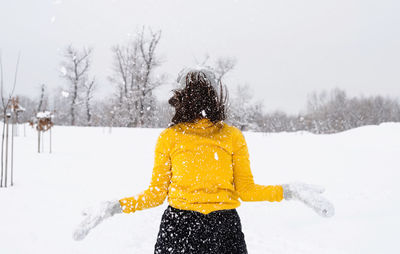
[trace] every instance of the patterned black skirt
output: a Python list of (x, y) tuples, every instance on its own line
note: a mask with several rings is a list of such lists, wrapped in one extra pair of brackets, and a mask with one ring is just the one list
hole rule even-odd
[(247, 254), (246, 243), (242, 232), (240, 219), (235, 209), (214, 211), (206, 215), (199, 212), (177, 209), (169, 206), (163, 214), (155, 248), (155, 254), (174, 254), (178, 253), (209, 254)]

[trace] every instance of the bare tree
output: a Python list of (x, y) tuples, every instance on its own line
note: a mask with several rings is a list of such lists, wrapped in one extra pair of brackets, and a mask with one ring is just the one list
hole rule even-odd
[(37, 111), (38, 112), (40, 112), (46, 109), (47, 105), (47, 99), (45, 95), (45, 92), (46, 88), (45, 84), (42, 84), (41, 89), (40, 97), (38, 106)]
[(236, 59), (231, 57), (219, 57), (215, 62), (214, 67), (217, 77), (218, 82), (222, 82), (222, 80), (226, 74), (233, 70), (236, 65)]
[(134, 41), (123, 46), (119, 45), (112, 48), (113, 53), (114, 57), (114, 74), (109, 78), (112, 83), (117, 85), (117, 90), (118, 104), (116, 108), (118, 109), (119, 118), (127, 118), (125, 119), (121, 120), (126, 123), (126, 126), (133, 126), (134, 122), (137, 105), (137, 101), (133, 97), (134, 91), (138, 85), (137, 84), (139, 80), (138, 70), (140, 66), (140, 60), (139, 55), (138, 44)]
[(80, 94), (86, 80), (88, 80), (88, 74), (91, 63), (91, 58), (92, 50), (87, 48), (83, 48), (82, 50), (78, 50), (71, 45), (65, 49), (64, 56), (64, 60), (61, 67), (62, 77), (66, 79), (69, 84), (70, 104), (70, 124), (75, 126), (77, 118), (77, 106), (79, 102), (80, 98)]
[(163, 77), (154, 77), (154, 70), (160, 63), (156, 55), (156, 50), (161, 37), (161, 31), (154, 32), (150, 29), (143, 28), (132, 41), (125, 45), (118, 45), (112, 48), (114, 59), (113, 74), (110, 78), (110, 81), (117, 86), (117, 91), (118, 103), (117, 107), (118, 112), (115, 112), (120, 120), (122, 126), (143, 126), (148, 125), (156, 106), (155, 99), (153, 95), (153, 90), (163, 83)]
[(222, 82), (223, 78), (230, 72), (235, 68), (237, 62), (235, 58), (231, 57), (221, 57), (217, 58), (213, 61), (210, 56), (209, 54), (205, 54), (203, 58), (201, 60), (195, 59), (195, 63), (198, 65), (203, 66), (207, 66), (212, 67), (214, 71), (218, 82)]
[[(147, 107), (155, 103), (149, 103), (147, 94), (149, 94), (151, 100), (152, 91), (162, 83), (158, 82), (151, 82), (150, 77), (151, 73), (155, 67), (159, 65), (155, 53), (158, 44), (161, 37), (161, 31), (154, 32), (149, 30), (150, 34), (149, 39), (145, 39), (145, 29), (143, 28), (139, 36), (139, 46), (142, 58), (144, 62), (143, 75), (141, 79), (142, 83), (140, 90), (139, 88), (140, 93), (139, 100), (139, 116), (138, 118), (139, 126), (143, 126), (144, 122), (145, 110), (149, 110)], [(146, 102), (148, 104), (146, 108)]]
[(228, 115), (229, 117), (228, 122), (241, 129), (241, 130), (245, 130), (249, 129), (258, 130), (258, 128), (255, 128), (255, 122), (260, 120), (255, 118), (257, 118), (259, 113), (261, 116), (262, 103), (258, 102), (257, 103), (253, 102), (253, 94), (249, 86), (250, 85), (237, 85), (234, 95), (235, 96), (230, 99), (230, 103), (228, 109)]
[[(0, 51), (0, 93), (2, 106), (3, 128), (2, 133), (1, 162), (0, 185), (0, 187), (7, 187), (8, 161), (8, 122), (9, 114), (7, 111), (10, 106), (13, 94), (15, 90), (17, 80), (19, 65), (20, 58), (20, 54), (18, 55), (15, 72), (14, 79), (11, 91), (6, 99), (4, 93), (4, 78), (3, 71), (2, 56)], [(4, 155), (4, 144), (6, 138), (7, 144), (6, 148), (6, 152)], [(3, 183), (3, 175), (4, 177), (4, 186)], [(7, 133), (4, 132), (7, 128)], [(5, 163), (3, 162), (5, 158)]]
[(86, 115), (87, 125), (90, 126), (91, 126), (92, 122), (91, 123), (92, 118), (91, 105), (91, 101), (93, 97), (93, 93), (95, 89), (95, 79), (91, 80), (84, 83), (85, 91), (85, 97)]

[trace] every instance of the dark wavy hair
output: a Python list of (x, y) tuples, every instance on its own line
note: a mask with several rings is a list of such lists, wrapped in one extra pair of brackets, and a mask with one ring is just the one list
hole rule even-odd
[(169, 104), (175, 108), (175, 114), (172, 119), (170, 126), (172, 126), (184, 122), (195, 122), (197, 119), (206, 118), (215, 123), (226, 119), (225, 106), (227, 99), (227, 93), (221, 82), (218, 82), (219, 92), (219, 96), (205, 72), (199, 71), (189, 71), (184, 78), (185, 80), (185, 87), (180, 89), (173, 90), (174, 95), (168, 100)]

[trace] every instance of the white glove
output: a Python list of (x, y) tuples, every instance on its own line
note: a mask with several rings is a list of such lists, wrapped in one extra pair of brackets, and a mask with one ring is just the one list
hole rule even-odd
[(104, 220), (118, 213), (122, 213), (122, 209), (118, 200), (108, 201), (100, 203), (97, 207), (92, 207), (84, 211), (82, 214), (85, 218), (83, 220), (74, 232), (73, 236), (74, 240), (79, 241), (84, 239), (90, 231)]
[(324, 217), (331, 217), (334, 215), (335, 211), (333, 204), (331, 203), (321, 195), (324, 191), (324, 188), (320, 186), (307, 184), (303, 183), (292, 183), (288, 184), (284, 184), (282, 185), (284, 193), (284, 200), (298, 200), (302, 202), (306, 205), (311, 208), (321, 216)]

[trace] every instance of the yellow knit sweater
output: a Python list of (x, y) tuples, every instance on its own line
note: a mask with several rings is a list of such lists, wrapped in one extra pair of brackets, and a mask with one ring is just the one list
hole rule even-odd
[(240, 130), (223, 122), (215, 124), (205, 118), (192, 123), (181, 123), (166, 129), (160, 134), (156, 145), (154, 166), (151, 181), (149, 188), (137, 196), (121, 199), (120, 203), (124, 212), (129, 213), (161, 205), (168, 195), (169, 206), (179, 209), (196, 211), (206, 214), (217, 210), (232, 209), (240, 205), (239, 197), (242, 201), (280, 201), (284, 198), (282, 186), (265, 186), (255, 184), (250, 168), (249, 155), (245, 139)]

